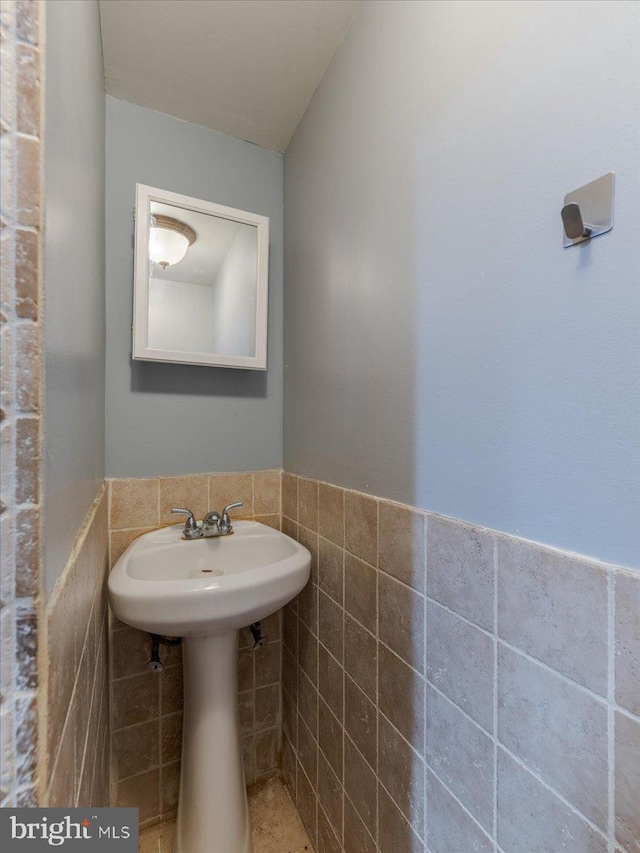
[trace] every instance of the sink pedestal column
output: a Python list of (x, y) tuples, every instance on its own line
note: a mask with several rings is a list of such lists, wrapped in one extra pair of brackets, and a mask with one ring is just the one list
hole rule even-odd
[(232, 631), (215, 637), (189, 637), (183, 639), (184, 712), (181, 777), (174, 853), (252, 853), (251, 835), (240, 739), (237, 680), (238, 632)]

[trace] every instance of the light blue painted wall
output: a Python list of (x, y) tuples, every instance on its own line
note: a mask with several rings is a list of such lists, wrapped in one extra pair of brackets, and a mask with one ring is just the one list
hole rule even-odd
[(104, 85), (98, 0), (60, 0), (46, 4), (45, 144), (44, 149), (44, 368), (45, 390), (44, 424), (45, 446), (44, 475), (45, 592), (49, 596), (69, 557), (72, 543), (104, 478), (104, 357), (105, 333), (104, 282)]
[[(210, 471), (228, 471), (280, 467), (282, 463), (282, 250), (283, 214), (282, 155), (142, 107), (107, 96), (106, 188), (107, 308), (106, 399), (107, 476), (113, 477), (166, 475)], [(131, 335), (133, 279), (133, 207), (136, 181), (270, 217), (268, 368), (266, 372), (131, 361)]]
[[(598, 558), (635, 566), (640, 564), (640, 209), (639, 16), (634, 2), (364, 2), (285, 155), (285, 468)], [(615, 230), (579, 248), (562, 249), (560, 212), (565, 193), (611, 170), (616, 173)]]

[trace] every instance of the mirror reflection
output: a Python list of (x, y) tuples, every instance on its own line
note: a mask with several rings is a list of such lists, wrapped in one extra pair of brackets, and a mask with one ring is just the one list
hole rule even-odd
[(252, 357), (256, 355), (256, 325), (258, 230), (256, 226), (152, 200), (150, 204), (148, 251), (148, 347), (158, 350)]

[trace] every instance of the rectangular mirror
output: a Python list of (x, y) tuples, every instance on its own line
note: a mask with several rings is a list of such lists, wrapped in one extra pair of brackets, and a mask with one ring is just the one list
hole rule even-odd
[(143, 185), (136, 184), (133, 359), (265, 370), (267, 345), (268, 258), (269, 221), (266, 217)]

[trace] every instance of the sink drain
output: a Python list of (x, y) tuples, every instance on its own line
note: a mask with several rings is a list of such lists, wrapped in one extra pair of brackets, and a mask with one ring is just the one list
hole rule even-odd
[(198, 569), (190, 572), (189, 576), (191, 579), (200, 578), (205, 578), (218, 577), (224, 574), (221, 570), (213, 568), (206, 568), (204, 569)]

